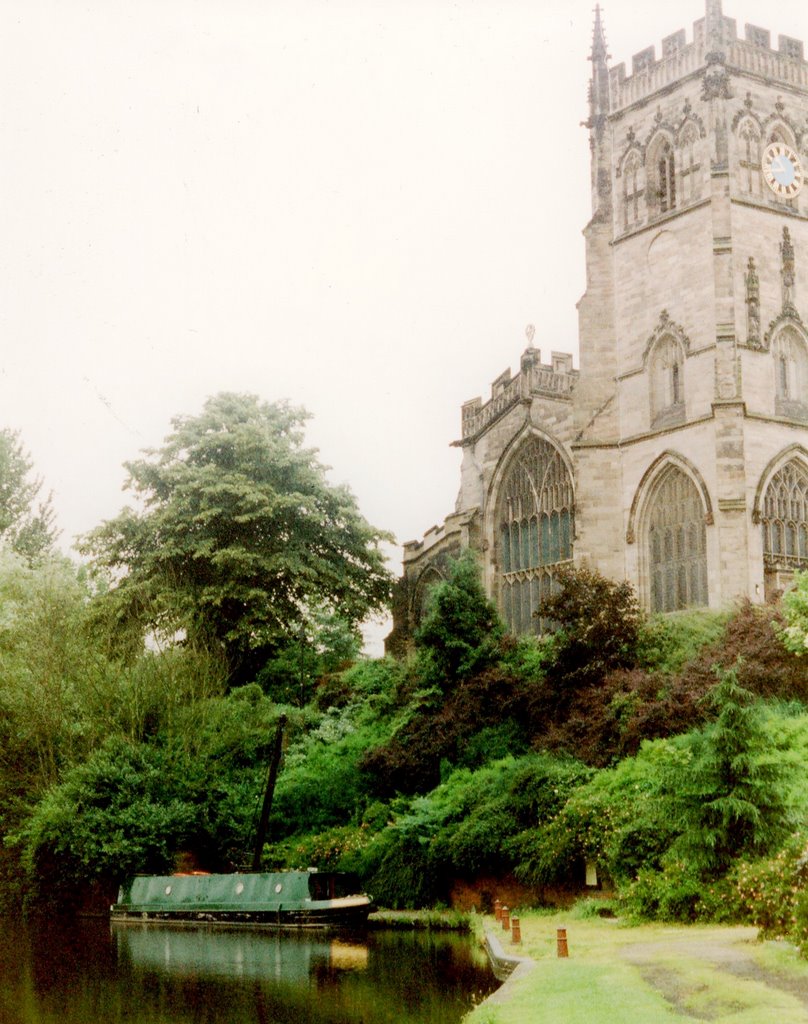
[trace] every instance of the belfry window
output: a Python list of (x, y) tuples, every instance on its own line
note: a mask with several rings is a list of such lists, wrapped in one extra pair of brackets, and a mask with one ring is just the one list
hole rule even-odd
[(640, 183), (641, 161), (638, 152), (632, 152), (627, 158), (622, 170), (623, 183), (624, 227), (626, 231), (640, 222), (640, 213), (641, 187)]
[(561, 454), (549, 441), (536, 437), (525, 441), (513, 461), (503, 482), (499, 506), (501, 612), (510, 630), (516, 634), (541, 632), (542, 625), (538, 613), (541, 602), (551, 595), (554, 589), (555, 570), (572, 558), (574, 530), (573, 488), (571, 478)]
[(760, 193), (760, 135), (753, 123), (747, 121), (742, 127), (740, 133), (740, 166), (742, 170), (742, 188), (747, 192), (753, 194)]
[(801, 461), (791, 460), (773, 476), (765, 492), (761, 519), (763, 534), (764, 566), (768, 569), (794, 568), (803, 569), (808, 568), (808, 471)]
[(788, 328), (779, 333), (772, 343), (771, 349), (774, 365), (775, 404), (776, 414), (803, 419), (808, 417), (808, 351), (803, 340), (794, 329)]
[(708, 596), (707, 584), (706, 531), (704, 511), (700, 496), (694, 482), (677, 466), (670, 466), (664, 473), (654, 489), (647, 518), (647, 552), (649, 571), (651, 612), (666, 612), (707, 604)]
[(676, 187), (674, 153), (669, 143), (665, 142), (657, 151), (656, 162), (656, 179), (658, 208), (660, 212), (666, 212), (675, 208), (676, 204)]
[(682, 134), (681, 143), (681, 190), (683, 203), (693, 202), (698, 198), (699, 190), (698, 176), (700, 168), (697, 158), (698, 130), (693, 123), (687, 125)]
[(684, 421), (685, 416), (684, 393), (684, 355), (682, 347), (673, 337), (667, 335), (656, 342), (652, 351), (649, 363), (650, 397), (651, 401), (651, 422), (653, 427), (668, 426)]

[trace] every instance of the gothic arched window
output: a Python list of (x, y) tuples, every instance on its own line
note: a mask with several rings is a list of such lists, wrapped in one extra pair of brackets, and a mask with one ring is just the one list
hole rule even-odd
[(651, 414), (651, 426), (667, 426), (683, 421), (685, 416), (684, 393), (684, 353), (680, 343), (668, 334), (658, 340), (652, 350), (649, 363)]
[(764, 564), (767, 569), (785, 568), (808, 568), (808, 470), (800, 460), (792, 459), (773, 476), (765, 492), (761, 517), (763, 536)]
[(697, 488), (689, 476), (672, 464), (662, 474), (655, 485), (649, 504), (647, 516), (647, 553), (651, 612), (666, 612), (708, 604), (706, 544), (706, 530), (704, 508)]
[(427, 611), (432, 590), (435, 585), (443, 581), (444, 577), (435, 566), (428, 566), (418, 579), (412, 604), (415, 622), (420, 623), (424, 617)]
[(760, 190), (760, 134), (755, 124), (748, 119), (742, 125), (739, 132), (740, 162), (742, 173), (741, 181), (743, 190), (752, 194), (758, 194)]
[(512, 633), (521, 634), (540, 631), (539, 606), (553, 592), (556, 568), (572, 558), (574, 530), (574, 509), (572, 480), (560, 451), (547, 440), (534, 436), (524, 441), (507, 470), (500, 493), (498, 518), (501, 573), (501, 612)]
[(780, 332), (772, 342), (771, 349), (774, 365), (775, 407), (777, 414), (801, 418), (805, 418), (808, 413), (808, 352), (804, 341), (793, 328), (786, 328)]
[(638, 151), (632, 151), (626, 159), (622, 169), (623, 185), (624, 229), (627, 230), (640, 223), (641, 175), (641, 159)]
[(697, 126), (691, 122), (686, 125), (681, 134), (680, 145), (681, 158), (680, 163), (680, 170), (682, 201), (686, 203), (694, 202), (699, 196), (698, 172), (700, 168), (697, 156), (697, 147), (699, 134)]
[(649, 149), (648, 164), (647, 170), (650, 188), (650, 200), (658, 213), (662, 213), (672, 210), (676, 207), (676, 181), (674, 151), (672, 146), (668, 139), (663, 137)]

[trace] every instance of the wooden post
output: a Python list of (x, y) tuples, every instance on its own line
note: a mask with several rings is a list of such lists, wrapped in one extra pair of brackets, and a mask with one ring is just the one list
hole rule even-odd
[(508, 906), (503, 906), (501, 910), (501, 921), (503, 930), (510, 930), (510, 912)]
[(500, 923), (501, 917), (502, 905), (500, 900), (496, 898), (494, 905), (494, 910), (495, 920)]
[(568, 958), (568, 946), (566, 929), (560, 927), (557, 931), (557, 958)]
[(521, 943), (521, 936), (520, 919), (516, 916), (511, 917), (511, 928), (512, 938), (511, 940), (513, 944)]

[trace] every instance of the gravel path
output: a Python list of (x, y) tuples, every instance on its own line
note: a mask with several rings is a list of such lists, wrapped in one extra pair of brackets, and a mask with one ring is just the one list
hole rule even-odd
[[(796, 998), (805, 1009), (808, 1020), (808, 970), (804, 978), (760, 965), (754, 951), (759, 948), (754, 929), (739, 928), (721, 933), (696, 934), (624, 947), (620, 955), (639, 969), (645, 981), (659, 992), (676, 1012), (692, 1018), (693, 1010), (686, 1004), (693, 988), (683, 985), (676, 969), (676, 960), (686, 960), (704, 965), (731, 978), (754, 982)], [(709, 1020), (723, 1015), (733, 1007), (724, 1002), (720, 1010), (714, 1014), (702, 1011), (699, 1015), (700, 1019)], [(743, 1004), (738, 1002), (736, 1009), (743, 1010)]]

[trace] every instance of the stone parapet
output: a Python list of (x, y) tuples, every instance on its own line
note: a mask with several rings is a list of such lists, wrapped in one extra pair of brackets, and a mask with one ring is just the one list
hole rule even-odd
[(493, 382), (489, 401), (485, 403), (478, 397), (463, 404), (461, 412), (462, 441), (457, 443), (462, 444), (476, 438), (493, 423), (520, 401), (528, 400), (536, 396), (565, 399), (570, 399), (578, 379), (578, 371), (572, 369), (572, 356), (564, 353), (551, 352), (551, 364), (541, 364), (539, 349), (528, 348), (522, 356), (519, 374), (512, 377), (509, 369), (505, 371)]
[[(693, 41), (687, 44), (684, 30), (678, 31), (662, 40), (662, 56), (657, 60), (654, 46), (647, 47), (633, 56), (630, 75), (626, 75), (626, 65), (622, 62), (609, 70), (610, 111), (614, 113), (641, 102), (703, 68), (708, 63), (707, 58), (712, 46), (706, 38), (704, 18), (694, 23)], [(779, 34), (777, 50), (770, 45), (770, 31), (746, 23), (743, 39), (738, 38), (735, 19), (722, 17), (721, 45), (727, 70), (753, 74), (771, 82), (808, 90), (808, 63), (805, 59), (803, 41)]]

